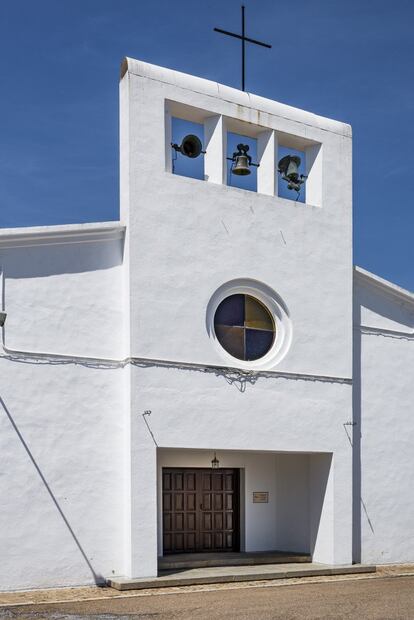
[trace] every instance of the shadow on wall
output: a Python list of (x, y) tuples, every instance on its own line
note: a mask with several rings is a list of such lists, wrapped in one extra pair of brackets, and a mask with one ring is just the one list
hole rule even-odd
[(353, 562), (357, 563), (361, 563), (361, 332), (359, 328), (361, 321), (361, 306), (358, 302), (358, 298), (354, 293), (353, 322), (354, 326), (358, 326), (358, 329), (353, 329), (353, 385), (352, 400), (353, 414), (352, 441), (349, 435), (346, 427), (344, 427), (352, 448), (353, 486), (352, 492), (353, 502), (353, 525), (352, 554)]
[[(326, 519), (333, 519), (326, 504), (330, 500), (326, 496), (328, 485), (328, 481), (332, 464), (332, 454), (328, 454), (317, 454), (311, 455), (309, 460), (310, 474), (310, 516), (309, 520), (310, 526), (309, 536), (310, 542), (310, 554), (313, 557), (318, 540), (318, 534), (320, 534), (320, 527), (326, 531), (327, 523), (322, 524), (323, 518), (323, 510), (325, 507), (326, 513)], [(326, 539), (326, 532), (322, 532), (323, 537)]]
[(36, 461), (15, 422), (3, 399), (0, 396), (0, 403), (10, 422), (20, 441), (49, 495), (52, 501), (64, 522), (78, 549), (89, 569), (97, 586), (105, 586), (106, 582), (104, 577), (96, 572), (90, 562), (78, 539), (66, 517), (45, 478)]
[(122, 264), (123, 260), (124, 243), (123, 239), (113, 239), (111, 240), (79, 243), (51, 244), (5, 249), (3, 255), (2, 261), (7, 277), (16, 279), (23, 278), (44, 277), (68, 273), (78, 273), (108, 269)]
[[(362, 558), (361, 541), (361, 506), (363, 510), (372, 534), (374, 534), (374, 528), (367, 509), (362, 497), (361, 476), (361, 440), (362, 436), (361, 421), (361, 341), (362, 335), (359, 327), (361, 324), (361, 303), (357, 300), (361, 298), (354, 293), (353, 320), (353, 324), (355, 328), (353, 331), (353, 390), (352, 395), (353, 415), (352, 426), (347, 428), (344, 424), (345, 431), (352, 449), (353, 477), (353, 489), (352, 493), (353, 501), (353, 525), (352, 529), (353, 535), (352, 545), (353, 549), (353, 563), (360, 563)], [(352, 439), (349, 432), (348, 428), (352, 428)], [(390, 315), (389, 318), (395, 318)]]

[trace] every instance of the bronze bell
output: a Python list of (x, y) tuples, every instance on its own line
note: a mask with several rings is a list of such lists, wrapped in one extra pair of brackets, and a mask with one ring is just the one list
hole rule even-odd
[(251, 174), (251, 169), (250, 171), (248, 157), (246, 154), (235, 155), (235, 162), (232, 171), (233, 174), (242, 176)]
[(237, 151), (234, 152), (231, 158), (227, 158), (233, 162), (231, 172), (236, 175), (241, 176), (249, 175), (251, 173), (250, 166), (252, 164), (252, 160), (251, 156), (247, 154), (249, 149), (249, 145), (241, 143), (237, 145)]
[(299, 173), (299, 167), (301, 163), (301, 158), (297, 156), (291, 155), (287, 155), (281, 159), (278, 164), (278, 170), (284, 180), (288, 183), (287, 187), (290, 191), (293, 189), (299, 193), (302, 184), (304, 183), (307, 176)]
[(181, 145), (171, 143), (171, 147), (176, 151), (187, 157), (192, 158), (198, 157), (201, 153), (205, 154), (206, 151), (202, 151), (202, 144), (199, 138), (196, 135), (190, 134), (184, 137), (182, 141)]
[(287, 155), (280, 160), (278, 166), (279, 171), (283, 174), (286, 179), (293, 182), (297, 182), (299, 178), (299, 171), (298, 169), (301, 163), (301, 158), (297, 156)]

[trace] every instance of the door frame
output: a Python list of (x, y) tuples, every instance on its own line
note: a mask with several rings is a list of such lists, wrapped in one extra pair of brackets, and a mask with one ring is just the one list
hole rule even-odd
[(234, 476), (234, 506), (233, 510), (234, 520), (234, 548), (231, 550), (186, 552), (179, 552), (181, 556), (190, 553), (224, 553), (239, 552), (241, 549), (241, 530), (240, 532), (241, 520), (242, 492), (241, 486), (242, 480), (242, 472), (240, 468), (234, 467), (221, 467), (214, 469), (207, 467), (169, 466), (167, 465), (160, 468), (160, 506), (159, 517), (161, 521), (159, 531), (161, 537), (160, 544), (162, 551), (162, 558), (165, 554), (163, 542), (164, 531), (163, 488), (163, 474), (165, 470), (172, 471), (216, 472), (225, 471), (232, 471)]

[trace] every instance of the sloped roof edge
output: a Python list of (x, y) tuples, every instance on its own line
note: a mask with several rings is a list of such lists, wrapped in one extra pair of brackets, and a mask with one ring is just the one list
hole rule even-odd
[(386, 293), (393, 296), (405, 300), (403, 301), (414, 303), (414, 293), (397, 285), (358, 266), (354, 266), (354, 273), (362, 282), (367, 281), (372, 285)]

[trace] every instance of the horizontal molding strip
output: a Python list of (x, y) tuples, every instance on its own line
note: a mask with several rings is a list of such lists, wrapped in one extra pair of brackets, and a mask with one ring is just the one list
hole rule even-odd
[(414, 333), (388, 329), (383, 328), (379, 328), (361, 325), (360, 327), (355, 329), (358, 330), (363, 334), (368, 335), (373, 335), (386, 337), (399, 339), (414, 340)]
[(260, 378), (279, 378), (308, 381), (314, 381), (352, 385), (352, 378), (303, 373), (263, 370), (246, 370), (233, 367), (211, 365), (149, 358), (133, 357), (127, 357), (122, 359), (98, 358), (82, 356), (22, 351), (8, 349), (3, 343), (3, 353), (0, 358), (22, 363), (59, 365), (72, 364), (98, 369), (118, 369), (130, 365), (145, 368), (155, 367), (194, 371), (214, 374), (253, 383)]

